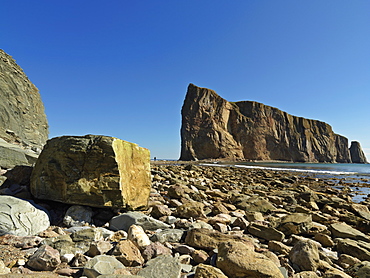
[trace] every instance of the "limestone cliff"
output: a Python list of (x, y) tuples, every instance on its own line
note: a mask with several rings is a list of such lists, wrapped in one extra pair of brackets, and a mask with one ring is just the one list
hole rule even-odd
[(360, 143), (356, 141), (352, 141), (351, 143), (350, 150), (349, 148), (351, 157), (353, 163), (368, 163), (365, 155), (361, 147)]
[(181, 146), (181, 160), (221, 159), (236, 160), (275, 160), (301, 162), (339, 162), (344, 163), (351, 162), (348, 146), (348, 139), (333, 132), (331, 126), (323, 122), (294, 116), (275, 108), (256, 102), (251, 101), (229, 102), (219, 96), (212, 90), (190, 84), (187, 93), (182, 109)]
[[(0, 161), (0, 166), (13, 166), (13, 164), (27, 164), (28, 158), (32, 156), (32, 150), (36, 154), (40, 152), (48, 137), (48, 124), (44, 110), (44, 106), (37, 88), (32, 84), (23, 71), (16, 63), (14, 59), (2, 50), (0, 50), (0, 96), (1, 100), (0, 105), (0, 152), (4, 161)], [(24, 158), (23, 160), (9, 161), (4, 157), (7, 156), (11, 159), (13, 155), (8, 153), (9, 149), (13, 153), (14, 151)], [(23, 154), (29, 152), (30, 156)]]

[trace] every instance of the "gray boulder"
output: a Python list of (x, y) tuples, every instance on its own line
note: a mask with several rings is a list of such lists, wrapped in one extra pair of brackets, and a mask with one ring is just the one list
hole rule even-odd
[(167, 255), (163, 255), (161, 256), (160, 256), (150, 260), (146, 263), (146, 267), (145, 267), (138, 272), (138, 275), (147, 278), (155, 278), (159, 277), (174, 278), (180, 278), (181, 270), (181, 265), (176, 258), (171, 257), (173, 256)]
[(120, 230), (128, 231), (131, 225), (136, 225), (140, 226), (145, 230), (150, 230), (165, 229), (170, 227), (171, 226), (161, 221), (157, 220), (142, 213), (138, 212), (128, 212), (114, 217), (110, 220), (109, 224), (109, 228), (115, 231)]
[(83, 226), (86, 224), (91, 224), (92, 222), (92, 218), (93, 212), (91, 208), (86, 206), (74, 205), (67, 210), (67, 211), (64, 217), (63, 222), (66, 226), (70, 227), (79, 226)]
[(115, 270), (125, 268), (125, 266), (119, 261), (115, 258), (111, 256), (105, 255), (99, 255), (88, 261), (84, 267), (83, 275), (87, 276), (89, 278), (95, 278), (99, 276), (99, 275), (108, 274), (114, 274)]
[(42, 231), (46, 230), (50, 225), (49, 217), (46, 212), (33, 206), (30, 202), (10, 196), (0, 196), (0, 235), (9, 234), (20, 236), (26, 236), (35, 235)]

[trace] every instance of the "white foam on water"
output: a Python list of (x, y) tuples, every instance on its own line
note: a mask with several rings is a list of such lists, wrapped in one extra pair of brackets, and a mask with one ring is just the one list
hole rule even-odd
[(204, 166), (208, 166), (229, 167), (234, 167), (252, 169), (270, 170), (279, 171), (289, 171), (293, 172), (321, 174), (338, 175), (352, 175), (359, 174), (356, 172), (334, 171), (318, 170), (301, 169), (293, 168), (287, 168), (269, 167), (259, 166), (241, 165), (235, 164), (237, 165), (224, 164), (220, 164), (214, 163), (216, 164), (204, 163), (206, 164), (200, 164), (200, 165)]
[(336, 171), (316, 170), (301, 169), (289, 168), (283, 168), (267, 167), (257, 166), (239, 165), (235, 165), (235, 167), (244, 168), (256, 169), (269, 170), (284, 171), (301, 172), (308, 173), (323, 174), (327, 174), (346, 175), (351, 175), (358, 174), (355, 172), (350, 172)]

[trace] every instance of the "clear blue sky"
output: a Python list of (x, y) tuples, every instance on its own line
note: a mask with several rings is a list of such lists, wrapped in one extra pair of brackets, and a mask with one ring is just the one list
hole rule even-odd
[(45, 106), (50, 128), (50, 138), (62, 135), (104, 134), (136, 143), (151, 150), (151, 157), (177, 159), (180, 153), (180, 143), (181, 109), (189, 83), (215, 90), (218, 94), (229, 101), (252, 100), (276, 107), (293, 115), (329, 122), (335, 132), (360, 142), (370, 159), (370, 1), (318, 0), (297, 1), (293, 0), (269, 1), (241, 0), (229, 1), (209, 0), (125, 1), (68, 0), (62, 1), (38, 0), (8, 0), (1, 3), (1, 18), (0, 47), (14, 58), (30, 79), (39, 89)]

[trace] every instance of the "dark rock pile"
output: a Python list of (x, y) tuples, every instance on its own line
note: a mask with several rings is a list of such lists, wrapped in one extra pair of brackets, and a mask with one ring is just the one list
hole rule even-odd
[(7, 234), (0, 237), (0, 273), (7, 277), (60, 277), (64, 276), (83, 277), (142, 277), (146, 278), (165, 277), (193, 277), (198, 278), (219, 277), (368, 277), (370, 270), (370, 214), (367, 200), (359, 204), (351, 202), (352, 193), (346, 185), (341, 191), (332, 187), (332, 182), (312, 177), (303, 177), (291, 173), (237, 168), (233, 167), (202, 166), (190, 165), (152, 165), (152, 188), (148, 209), (144, 211), (127, 211), (72, 205), (36, 200), (38, 208), (48, 212), (51, 220), (51, 226), (45, 230), (26, 236)]

